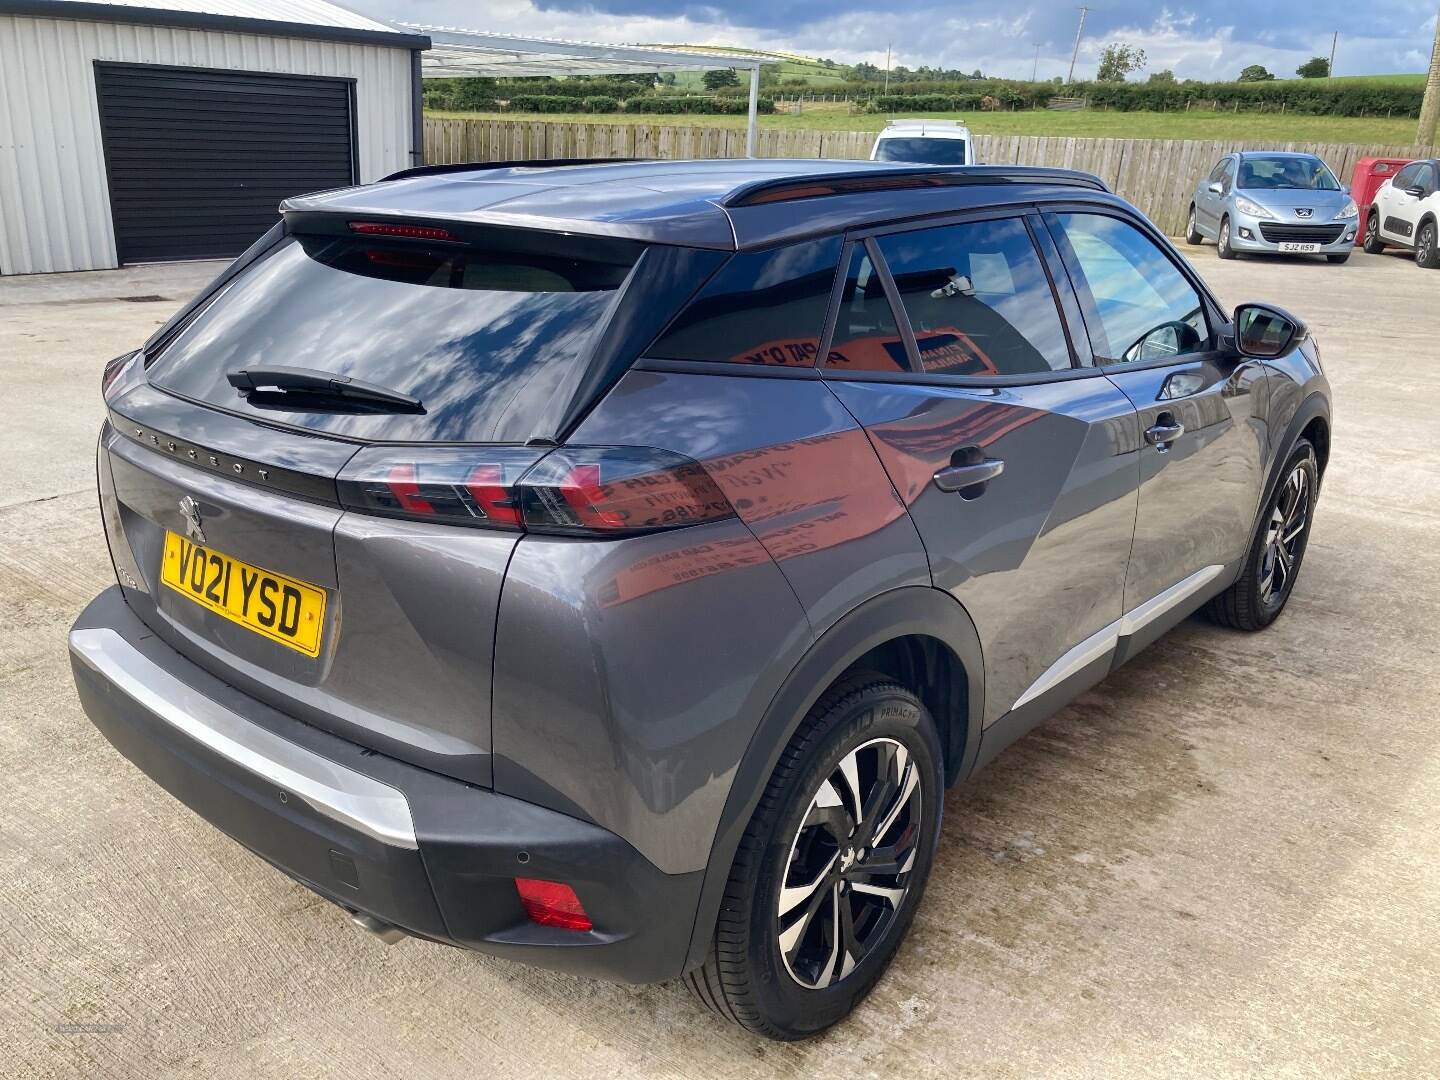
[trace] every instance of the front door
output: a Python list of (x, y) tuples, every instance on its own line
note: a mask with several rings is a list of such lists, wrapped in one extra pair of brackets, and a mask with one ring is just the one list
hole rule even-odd
[(1214, 592), (1230, 580), (1249, 543), (1264, 482), (1263, 465), (1267, 439), (1264, 366), (1219, 347), (1216, 312), (1162, 245), (1127, 219), (1098, 212), (1046, 215), (1071, 271), (1098, 365), (1137, 409), (1141, 434), (1138, 513), (1124, 591), (1126, 655), (1152, 639), (1194, 607), (1198, 595)]
[[(1222, 204), (1229, 190), (1229, 171), (1233, 159), (1227, 157), (1219, 161), (1196, 195), (1196, 213), (1197, 223), (1208, 235), (1218, 236), (1219, 224)], [(1219, 183), (1222, 187), (1221, 192), (1213, 192), (1210, 185)]]
[(969, 612), (981, 640), (985, 665), (985, 723), (1034, 701), (1029, 713), (1040, 716), (1108, 672), (1114, 642), (1108, 631), (1120, 617), (1136, 506), (1135, 413), (1126, 396), (1095, 370), (1078, 366), (1057, 308), (1050, 267), (1064, 276), (1041, 221), (1016, 214), (887, 233), (853, 249), (824, 372), (831, 388), (866, 430), (924, 541), (935, 585), (952, 593)]

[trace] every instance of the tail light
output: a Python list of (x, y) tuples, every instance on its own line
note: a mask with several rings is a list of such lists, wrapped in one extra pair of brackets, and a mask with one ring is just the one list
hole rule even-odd
[(106, 395), (112, 385), (128, 365), (133, 358), (138, 355), (139, 350), (132, 351), (115, 358), (106, 363), (103, 370), (101, 384), (102, 398)]
[(590, 931), (594, 925), (572, 887), (565, 883), (526, 878), (516, 878), (514, 883), (529, 920), (539, 925), (582, 931)]
[(454, 524), (568, 535), (621, 536), (697, 524), (734, 516), (734, 509), (703, 467), (682, 455), (646, 447), (569, 447), (548, 452), (523, 448), (459, 448), (403, 449), (376, 447), (360, 451), (337, 478), (342, 504), (369, 513)]

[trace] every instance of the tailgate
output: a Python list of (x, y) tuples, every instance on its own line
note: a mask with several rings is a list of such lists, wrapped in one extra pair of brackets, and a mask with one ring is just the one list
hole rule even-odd
[[(342, 511), (333, 479), (357, 448), (352, 444), (271, 428), (170, 397), (142, 384), (112, 403), (111, 424), (101, 446), (100, 479), (109, 539), (131, 606), (155, 633), (204, 669), (286, 713), (384, 753), (487, 786), (490, 781), (490, 679), (495, 615), (503, 573), (517, 535), (391, 520)], [(301, 623), (309, 615), (319, 621), (312, 640)]]

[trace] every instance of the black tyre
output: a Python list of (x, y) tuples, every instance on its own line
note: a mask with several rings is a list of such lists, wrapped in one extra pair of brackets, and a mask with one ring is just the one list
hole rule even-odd
[(1187, 243), (1191, 245), (1199, 245), (1203, 243), (1203, 237), (1198, 231), (1196, 223), (1196, 208), (1193, 203), (1189, 208), (1187, 220), (1187, 225), (1185, 237)]
[(814, 1035), (844, 1018), (870, 991), (889, 964), (912, 921), (931, 869), (944, 805), (941, 754), (933, 721), (920, 700), (897, 684), (877, 675), (848, 681), (827, 691), (811, 710), (782, 755), (741, 842), (728, 881), (709, 955), (701, 967), (684, 978), (693, 993), (711, 1010), (757, 1034), (788, 1041)]
[(1416, 242), (1416, 259), (1417, 265), (1425, 269), (1435, 269), (1440, 268), (1440, 245), (1437, 245), (1437, 230), (1435, 222), (1428, 221), (1420, 228)]
[(1363, 242), (1363, 249), (1368, 254), (1382, 254), (1386, 249), (1386, 245), (1379, 235), (1379, 217), (1377, 213), (1372, 212), (1367, 216)]
[(1351, 258), (1352, 250), (1338, 253), (1327, 253), (1326, 257), (1328, 262), (1332, 264), (1344, 264)]
[(1234, 259), (1237, 254), (1230, 244), (1230, 223), (1228, 217), (1224, 217), (1221, 221), (1217, 244), (1217, 252), (1220, 258), (1225, 260)]
[(1261, 518), (1245, 564), (1236, 583), (1208, 603), (1204, 612), (1217, 624), (1253, 632), (1271, 624), (1283, 610), (1300, 571), (1309, 537), (1318, 490), (1319, 473), (1314, 449), (1308, 440), (1300, 439), (1292, 451), (1279, 484)]

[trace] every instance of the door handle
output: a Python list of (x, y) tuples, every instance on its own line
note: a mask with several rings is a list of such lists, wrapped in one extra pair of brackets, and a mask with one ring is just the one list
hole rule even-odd
[(1157, 419), (1156, 423), (1144, 432), (1146, 440), (1153, 445), (1161, 452), (1166, 452), (1171, 444), (1184, 434), (1184, 425), (1167, 413), (1162, 413)]
[(973, 499), (984, 493), (985, 485), (1002, 474), (1006, 463), (999, 459), (986, 458), (977, 462), (951, 465), (934, 472), (933, 481), (940, 490), (949, 493), (959, 493), (963, 499)]

